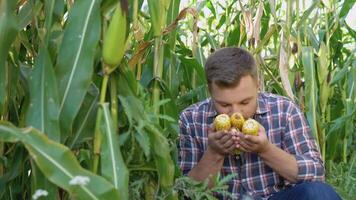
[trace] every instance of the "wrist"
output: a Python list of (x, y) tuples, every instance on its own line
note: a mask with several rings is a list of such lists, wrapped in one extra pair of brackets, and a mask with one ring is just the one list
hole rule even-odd
[(261, 148), (261, 150), (257, 153), (262, 157), (263, 157), (270, 152), (272, 151), (270, 150), (272, 150), (274, 146), (269, 142), (265, 145), (263, 146), (265, 147)]
[(225, 155), (221, 154), (218, 152), (209, 147), (208, 147), (204, 155), (208, 157), (216, 162), (218, 162), (224, 159)]

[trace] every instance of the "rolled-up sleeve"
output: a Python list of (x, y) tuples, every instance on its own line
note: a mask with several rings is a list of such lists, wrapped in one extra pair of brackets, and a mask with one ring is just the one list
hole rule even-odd
[(307, 121), (303, 114), (298, 107), (293, 104), (287, 117), (287, 123), (283, 140), (284, 149), (291, 154), (295, 156), (297, 162), (298, 168), (297, 182), (310, 181), (325, 181), (325, 172), (323, 163), (318, 147), (314, 138), (313, 137)]
[(202, 151), (198, 148), (198, 144), (197, 141), (192, 132), (192, 124), (188, 122), (189, 120), (189, 113), (185, 113), (183, 112), (180, 116), (179, 121), (179, 125), (180, 129), (178, 147), (179, 154), (178, 155), (178, 163), (181, 170), (184, 175), (187, 175), (190, 170), (198, 163), (201, 152)]

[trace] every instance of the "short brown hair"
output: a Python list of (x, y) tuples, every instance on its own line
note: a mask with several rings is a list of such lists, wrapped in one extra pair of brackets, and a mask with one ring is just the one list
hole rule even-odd
[(213, 83), (220, 87), (233, 87), (238, 85), (241, 78), (249, 74), (253, 79), (257, 81), (257, 68), (255, 60), (251, 53), (241, 48), (233, 47), (226, 47), (218, 50), (209, 56), (205, 65), (205, 69), (206, 77), (208, 83), (209, 89), (212, 83)]

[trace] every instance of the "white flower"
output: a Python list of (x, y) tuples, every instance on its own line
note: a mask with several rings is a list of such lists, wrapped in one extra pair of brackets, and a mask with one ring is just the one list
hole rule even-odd
[(77, 176), (76, 176), (72, 179), (69, 181), (70, 186), (71, 185), (78, 185), (83, 186), (88, 184), (90, 180), (89, 177), (85, 176), (81, 176), (79, 175)]
[(32, 199), (36, 200), (40, 198), (42, 196), (47, 196), (48, 194), (49, 193), (45, 190), (39, 189), (38, 188), (32, 196)]

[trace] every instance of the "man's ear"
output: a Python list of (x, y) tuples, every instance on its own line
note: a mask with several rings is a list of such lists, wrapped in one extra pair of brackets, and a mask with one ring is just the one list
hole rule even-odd
[(256, 82), (258, 91), (261, 91), (260, 85), (261, 87), (260, 80), (261, 79), (257, 79)]

